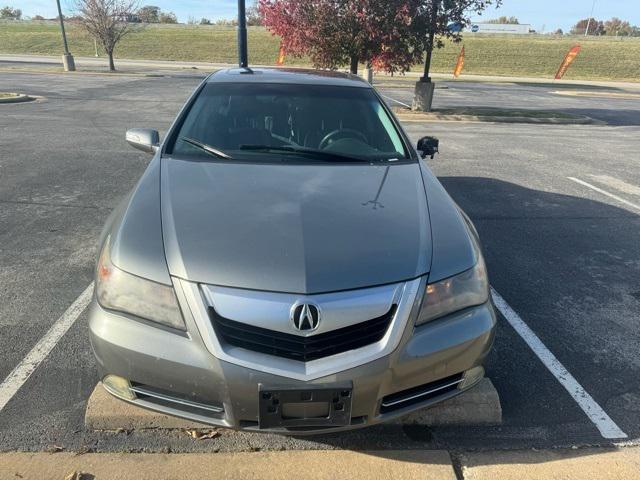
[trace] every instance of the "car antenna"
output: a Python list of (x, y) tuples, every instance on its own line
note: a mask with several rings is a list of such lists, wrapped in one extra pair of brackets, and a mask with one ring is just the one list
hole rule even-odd
[(248, 65), (247, 33), (245, 0), (238, 0), (238, 25), (237, 29), (238, 33), (238, 46), (239, 66), (242, 70), (241, 73), (248, 74), (252, 74), (253, 72)]

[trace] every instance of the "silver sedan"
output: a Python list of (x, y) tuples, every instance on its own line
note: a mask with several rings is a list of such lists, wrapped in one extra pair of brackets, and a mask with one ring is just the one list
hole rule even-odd
[(484, 375), (482, 363), (492, 345), (496, 321), (477, 233), (468, 218), (454, 203), (422, 159), (437, 153), (438, 140), (426, 136), (414, 147), (389, 109), (370, 85), (354, 76), (301, 70), (233, 69), (213, 73), (192, 95), (161, 143), (156, 130), (136, 129), (127, 132), (128, 143), (154, 155), (139, 183), (110, 217), (102, 235), (90, 321), (90, 336), (105, 389), (120, 399), (148, 408), (214, 425), (240, 429), (297, 433), (350, 429), (390, 420), (461, 393), (477, 384)]

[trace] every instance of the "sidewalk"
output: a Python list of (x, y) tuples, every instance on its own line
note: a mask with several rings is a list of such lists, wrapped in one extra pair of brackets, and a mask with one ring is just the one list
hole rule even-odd
[[(640, 83), (630, 82), (597, 81), (577, 80), (566, 80), (556, 81), (551, 78), (498, 76), (484, 75), (463, 75), (457, 81), (497, 82), (518, 83), (530, 83), (568, 85), (581, 85), (619, 88), (640, 91)], [(116, 68), (124, 70), (139, 69), (147, 70), (162, 69), (182, 70), (195, 68), (206, 71), (210, 71), (222, 68), (234, 67), (234, 64), (180, 61), (144, 60), (121, 59), (115, 58)], [(0, 67), (4, 61), (14, 64), (37, 64), (51, 66), (62, 66), (60, 57), (53, 56), (0, 54)], [(102, 68), (106, 70), (107, 62), (104, 57), (75, 57), (76, 66), (82, 68)], [(431, 75), (434, 79), (453, 80), (451, 74), (435, 73)], [(418, 79), (422, 74), (418, 72), (406, 72), (405, 77)], [(390, 77), (385, 74), (376, 74), (377, 77)], [(268, 66), (274, 67), (273, 65), (254, 65), (255, 67)]]
[(640, 447), (627, 447), (618, 449), (602, 448), (594, 448), (570, 450), (553, 450), (539, 451), (533, 450), (478, 453), (461, 455), (459, 460), (462, 467), (462, 475), (465, 480), (504, 480), (508, 479), (527, 480), (610, 480), (632, 480), (640, 478)]
[(260, 479), (331, 480), (341, 479), (356, 480), (457, 480), (447, 451), (399, 451), (365, 452), (322, 450), (304, 451), (256, 452), (248, 453), (174, 454), (153, 454), (91, 453), (78, 456), (71, 453), (10, 453), (0, 454), (0, 479), (46, 480), (62, 480), (76, 472), (85, 472), (85, 476), (77, 476), (74, 480), (86, 479), (133, 480), (193, 479), (238, 480)]
[(342, 478), (355, 480), (398, 479), (461, 480), (632, 480), (640, 478), (640, 447), (629, 447), (617, 449), (601, 449), (502, 451), (453, 455), (453, 462), (449, 452), (442, 450), (367, 451), (324, 450), (226, 453), (158, 454), (152, 453), (97, 453), (75, 454), (71, 452), (50, 453), (0, 452), (0, 478), (14, 478), (48, 480), (62, 480), (75, 472), (87, 474), (75, 478), (155, 480), (168, 479), (272, 479), (293, 478), (297, 480)]

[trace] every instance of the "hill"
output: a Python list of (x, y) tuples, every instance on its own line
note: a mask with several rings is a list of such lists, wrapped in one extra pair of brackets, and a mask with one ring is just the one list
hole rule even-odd
[[(578, 42), (582, 47), (582, 51), (564, 78), (573, 79), (640, 81), (640, 38), (584, 37), (560, 37), (544, 35), (493, 35), (467, 34), (464, 39), (466, 57), (463, 73), (541, 77), (552, 78), (567, 50)], [(232, 27), (189, 25), (148, 25), (127, 36), (116, 49), (116, 58), (171, 60), (236, 63), (236, 30)], [(52, 22), (0, 22), (0, 53), (59, 55), (62, 49), (59, 26)], [(255, 64), (273, 64), (278, 54), (279, 40), (261, 27), (249, 27), (250, 61)], [(75, 25), (71, 24), (67, 26), (70, 50), (77, 56), (94, 56), (94, 42)], [(435, 52), (433, 62), (433, 72), (451, 72), (461, 45), (448, 42), (445, 47)], [(287, 57), (286, 65), (307, 65), (309, 60)]]

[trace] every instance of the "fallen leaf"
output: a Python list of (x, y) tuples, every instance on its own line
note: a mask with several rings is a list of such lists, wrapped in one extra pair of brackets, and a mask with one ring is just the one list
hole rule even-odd
[(83, 446), (77, 451), (75, 455), (78, 456), (93, 452), (93, 448), (89, 446)]
[(83, 472), (79, 471), (75, 471), (65, 476), (64, 480), (81, 480), (88, 479), (88, 476)]
[(213, 429), (206, 431), (192, 429), (185, 432), (192, 438), (197, 440), (210, 439), (216, 438), (221, 434), (217, 429)]
[(216, 430), (210, 430), (210, 431), (206, 433), (198, 438), (199, 440), (206, 439), (210, 439), (218, 437), (220, 434), (220, 432)]
[(112, 429), (102, 430), (105, 432), (118, 434), (123, 433), (129, 434), (130, 432), (130, 431), (124, 428), (120, 427), (116, 429)]

